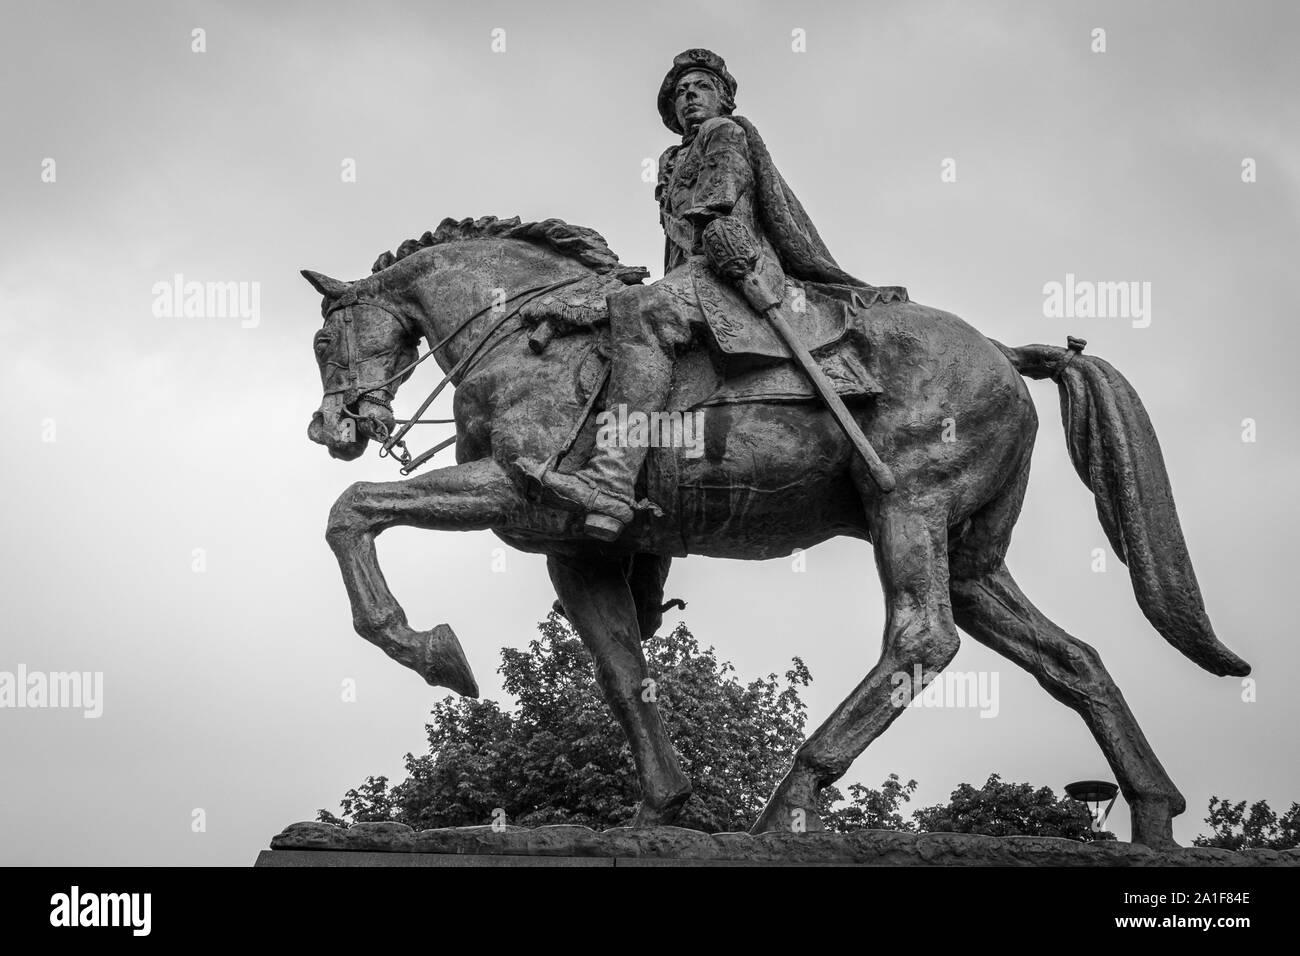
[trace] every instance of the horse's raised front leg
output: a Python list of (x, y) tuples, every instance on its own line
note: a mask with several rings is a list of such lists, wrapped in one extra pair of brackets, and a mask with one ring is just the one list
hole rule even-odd
[[(890, 497), (870, 523), (884, 592), (887, 616), (881, 657), (866, 677), (799, 749), (789, 772), (775, 790), (751, 832), (795, 829), (800, 821), (807, 831), (823, 829), (816, 809), (819, 790), (842, 776), (865, 748), (899, 716), (904, 708), (953, 659), (960, 644), (951, 612), (947, 571), (947, 535), (942, 517), (925, 515), (900, 495)], [(923, 676), (919, 685), (914, 679), (918, 668)]]
[(637, 609), (628, 580), (626, 559), (575, 559), (550, 556), (547, 567), (567, 616), (593, 657), (597, 680), (630, 745), (642, 791), (642, 802), (632, 825), (649, 826), (672, 823), (691, 794), (691, 782), (683, 773), (653, 697), (644, 693), (647, 668), (641, 645), (641, 630)]
[(467, 531), (507, 525), (524, 506), (514, 486), (494, 460), (486, 459), (441, 469), (405, 481), (353, 484), (341, 495), (331, 510), (326, 537), (340, 565), (357, 633), (397, 661), (419, 673), (431, 686), (443, 686), (465, 696), (478, 697), (478, 686), (456, 636), (449, 626), (442, 623), (431, 631), (415, 631), (408, 625), (406, 615), (389, 589), (376, 559), (375, 538), (385, 529), (399, 525), (429, 529)]

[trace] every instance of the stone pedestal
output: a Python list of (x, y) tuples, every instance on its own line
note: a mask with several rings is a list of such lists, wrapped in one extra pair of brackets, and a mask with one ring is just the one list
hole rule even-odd
[(417, 831), (398, 823), (363, 823), (344, 829), (312, 821), (288, 825), (258, 857), (255, 866), (395, 866), (420, 867), (513, 866), (610, 867), (643, 866), (1067, 866), (1090, 867), (1206, 866), (1300, 866), (1300, 850), (1255, 850), (1240, 852), (1183, 846), (1162, 850), (1113, 841), (1085, 844), (1058, 837), (999, 837), (951, 833), (916, 834), (885, 830), (864, 830), (847, 834), (825, 833), (710, 834), (678, 827), (616, 828), (598, 832), (582, 826), (452, 828)]

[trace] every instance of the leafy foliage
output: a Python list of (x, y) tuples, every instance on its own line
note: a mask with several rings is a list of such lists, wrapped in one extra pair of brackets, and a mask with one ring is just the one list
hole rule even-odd
[[(515, 712), (502, 711), (495, 702), (452, 697), (436, 704), (427, 728), (429, 753), (405, 756), (407, 779), (390, 788), (386, 777), (371, 777), (343, 797), (340, 817), (321, 809), (317, 818), (330, 824), (393, 819), (418, 829), (489, 824), (497, 807), (505, 811), (506, 823), (526, 826), (571, 823), (603, 828), (628, 824), (639, 800), (631, 752), (594, 679), (590, 655), (564, 619), (552, 612), (526, 650), (503, 649), (501, 669), (505, 690), (518, 701)], [(730, 663), (718, 661), (712, 648), (703, 649), (684, 624), (642, 643), (658, 706), (695, 790), (678, 823), (710, 832), (748, 829), (803, 741), (806, 712), (798, 691), (812, 680), (805, 664), (796, 657), (781, 682), (775, 674), (742, 685)]]
[(920, 809), (912, 816), (921, 831), (974, 833), (997, 836), (1022, 835), (1061, 837), (1085, 842), (1114, 839), (1114, 834), (1108, 831), (1095, 832), (1092, 828), (1092, 814), (1084, 805), (1067, 797), (1057, 798), (1050, 787), (1033, 788), (1031, 784), (1003, 782), (998, 774), (992, 774), (981, 789), (963, 782), (952, 794), (949, 803)]
[(900, 811), (901, 804), (909, 802), (918, 785), (914, 779), (902, 784), (897, 774), (891, 774), (878, 790), (854, 783), (849, 786), (848, 805), (841, 807), (834, 806), (843, 799), (833, 788), (825, 788), (820, 795), (819, 813), (827, 830), (846, 832), (863, 829), (883, 829), (915, 832), (915, 824), (904, 819)]
[(1195, 846), (1237, 850), (1260, 848), (1275, 849), (1291, 849), (1300, 847), (1300, 803), (1293, 802), (1289, 810), (1279, 818), (1264, 799), (1252, 804), (1247, 812), (1245, 800), (1235, 804), (1212, 795), (1209, 802), (1209, 815), (1204, 819), (1212, 828), (1211, 834), (1198, 836), (1192, 840)]
[[(571, 823), (599, 829), (628, 824), (640, 799), (630, 750), (596, 683), (589, 653), (565, 620), (552, 611), (526, 650), (502, 650), (503, 688), (518, 701), (513, 713), (493, 702), (451, 697), (435, 704), (427, 727), (428, 753), (405, 756), (406, 779), (392, 787), (385, 776), (373, 776), (344, 795), (338, 816), (322, 809), (317, 819), (331, 824), (394, 820), (418, 829), (489, 824), (504, 810), (506, 823), (525, 826)], [(695, 790), (678, 824), (710, 832), (745, 830), (754, 822), (803, 740), (807, 711), (798, 691), (812, 680), (806, 665), (796, 656), (781, 682), (775, 674), (742, 685), (730, 663), (718, 661), (712, 648), (703, 649), (683, 623), (670, 633), (642, 643), (658, 706)], [(822, 789), (818, 810), (827, 829), (844, 832), (863, 828), (1059, 836), (1078, 840), (1113, 839), (1113, 833), (1093, 833), (1087, 809), (1046, 789), (1004, 782), (995, 773), (981, 789), (962, 783), (948, 804), (919, 809), (907, 820), (902, 812), (918, 785), (891, 774), (878, 790), (852, 783), (847, 800), (835, 786)], [(1288, 817), (1294, 835), (1296, 808)]]

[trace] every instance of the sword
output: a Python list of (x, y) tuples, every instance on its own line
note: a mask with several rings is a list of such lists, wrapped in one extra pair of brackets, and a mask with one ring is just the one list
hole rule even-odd
[(873, 481), (882, 493), (892, 492), (897, 485), (889, 467), (881, 460), (817, 361), (811, 354), (786, 319), (781, 304), (770, 306), (763, 314), (767, 318), (810, 380), (849, 440), (862, 458)]
[(720, 275), (733, 281), (753, 308), (768, 320), (804, 372), (863, 461), (872, 480), (882, 493), (892, 492), (896, 485), (892, 472), (880, 458), (823, 371), (786, 318), (781, 296), (766, 287), (753, 268), (757, 258), (757, 246), (745, 224), (731, 217), (719, 217), (708, 224), (701, 238), (708, 261)]

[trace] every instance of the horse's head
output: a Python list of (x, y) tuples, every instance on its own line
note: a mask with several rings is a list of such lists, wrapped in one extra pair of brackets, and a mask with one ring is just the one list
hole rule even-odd
[(324, 326), (314, 334), (313, 345), (323, 387), (323, 401), (313, 416), (307, 434), (312, 441), (325, 446), (333, 458), (350, 461), (363, 454), (371, 437), (383, 442), (394, 429), (392, 398), (406, 375), (401, 373), (416, 360), (419, 330), (368, 280), (346, 283), (305, 269), (301, 274), (323, 297)]

